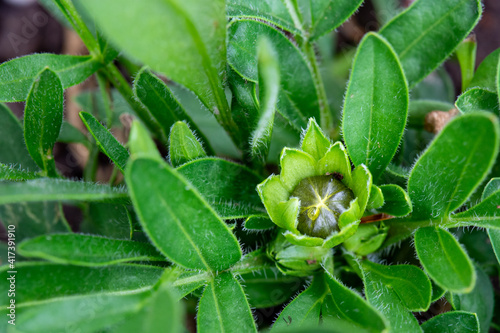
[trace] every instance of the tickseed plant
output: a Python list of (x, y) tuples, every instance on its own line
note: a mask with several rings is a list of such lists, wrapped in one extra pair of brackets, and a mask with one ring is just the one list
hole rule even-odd
[[(471, 35), (484, 10), (480, 0), (417, 0), (403, 9), (398, 1), (364, 0), (40, 0), (50, 13), (78, 34), (88, 50), (88, 55), (31, 54), (0, 64), (0, 102), (25, 102), (21, 122), (6, 104), (0, 104), (0, 220), (7, 233), (0, 243), (0, 332), (269, 332), (487, 332), (500, 329), (498, 294), (500, 239), (500, 175), (499, 142), (500, 48), (487, 56), (476, 69), (476, 39)], [(459, 93), (442, 65), (446, 61), (457, 63), (461, 76)], [(86, 153), (69, 178), (66, 163), (76, 148)], [(346, 32), (354, 25), (365, 34), (359, 41)], [(86, 81), (87, 91), (67, 89)], [(72, 113), (78, 104), (79, 119)]]

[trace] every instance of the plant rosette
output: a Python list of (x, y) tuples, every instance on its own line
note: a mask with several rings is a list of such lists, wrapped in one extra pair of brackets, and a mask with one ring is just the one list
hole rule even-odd
[(372, 177), (367, 167), (362, 164), (351, 171), (351, 165), (345, 147), (339, 142), (332, 144), (320, 129), (315, 120), (311, 118), (301, 140), (301, 149), (292, 149), (285, 147), (280, 155), (280, 163), (281, 171), (280, 175), (272, 175), (263, 182), (257, 186), (258, 193), (272, 221), (279, 227), (283, 229), (283, 234), (290, 243), (303, 246), (321, 246), (325, 248), (331, 248), (337, 246), (356, 233), (361, 218), (366, 208), (372, 184)]

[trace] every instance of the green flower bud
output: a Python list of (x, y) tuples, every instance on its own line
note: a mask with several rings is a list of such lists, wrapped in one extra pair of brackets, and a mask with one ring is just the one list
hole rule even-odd
[(310, 247), (294, 245), (287, 241), (283, 235), (279, 234), (275, 241), (270, 244), (267, 250), (267, 253), (270, 258), (275, 261), (276, 265), (281, 272), (288, 275), (301, 276), (309, 276), (319, 269), (325, 257), (331, 254), (330, 249), (319, 247)]
[(346, 249), (355, 253), (359, 255), (364, 256), (374, 252), (380, 247), (386, 238), (388, 232), (388, 228), (382, 221), (379, 226), (374, 223), (360, 225), (356, 233), (351, 237), (344, 242), (343, 245)]
[(331, 248), (340, 244), (355, 233), (366, 208), (372, 184), (372, 178), (370, 172), (364, 165), (360, 165), (351, 171), (351, 165), (344, 146), (339, 142), (331, 144), (312, 117), (301, 140), (301, 149), (284, 148), (280, 158), (281, 174), (271, 176), (258, 186), (258, 192), (271, 219), (275, 224), (284, 230), (283, 234), (290, 243), (303, 246)]

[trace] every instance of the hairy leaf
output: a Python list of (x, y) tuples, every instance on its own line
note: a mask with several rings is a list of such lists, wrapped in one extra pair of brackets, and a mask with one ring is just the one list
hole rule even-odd
[(474, 287), (476, 280), (476, 274), (471, 261), (458, 242), (448, 231), (439, 228), (431, 227), (419, 228), (415, 235), (415, 245), (416, 251), (422, 265), (431, 278), (443, 289), (458, 293), (470, 292)]
[(70, 264), (74, 265), (91, 266), (109, 265), (123, 262), (140, 261), (164, 261), (165, 259), (152, 245), (145, 243), (122, 240), (111, 239), (98, 236), (77, 234), (51, 234), (24, 241), (18, 245), (18, 250), (20, 254), (26, 257), (46, 259), (53, 262)]
[(409, 101), (407, 84), (400, 64), (396, 55), (389, 44), (382, 38), (376, 34), (370, 32), (363, 40), (358, 48), (344, 102), (342, 129), (349, 154), (355, 165), (365, 164), (370, 170), (375, 180), (377, 180), (389, 163), (397, 150), (405, 127)]
[(82, 82), (99, 69), (102, 65), (91, 56), (56, 55), (54, 54), (33, 54), (11, 60), (0, 65), (0, 101), (9, 102), (25, 101), (27, 97), (34, 80), (43, 69), (48, 67), (58, 75), (64, 89)]
[(156, 159), (140, 158), (132, 161), (127, 168), (125, 177), (135, 209), (138, 215), (143, 229), (156, 247), (173, 262), (191, 269), (220, 270), (226, 269), (239, 260), (241, 256), (241, 250), (235, 237), (224, 223), (194, 187), (180, 174), (163, 161)]
[(170, 131), (169, 142), (169, 158), (172, 166), (176, 167), (195, 159), (206, 157), (205, 151), (195, 135), (190, 129), (187, 124), (181, 121), (177, 121), (172, 127)]
[(469, 112), (480, 111), (486, 111), (491, 112), (498, 116), (500, 113), (500, 109), (498, 97), (496, 92), (491, 92), (487, 90), (480, 88), (471, 88), (458, 97), (455, 103), (456, 107), (461, 111), (465, 113)]
[(478, 319), (475, 314), (463, 311), (454, 311), (440, 314), (428, 320), (422, 324), (422, 329), (424, 333), (452, 333), (456, 332), (473, 333), (479, 333), (480, 329)]
[(200, 300), (198, 307), (197, 322), (198, 332), (234, 332), (238, 331), (245, 332), (257, 332), (251, 311), (242, 287), (230, 272), (218, 275), (206, 287)]
[(112, 133), (101, 124), (99, 123), (95, 117), (90, 114), (86, 112), (80, 112), (80, 117), (87, 128), (94, 138), (96, 142), (99, 147), (114, 163), (122, 172), (124, 171), (127, 161), (129, 157), (129, 153), (125, 147), (112, 135)]
[(380, 32), (393, 46), (400, 59), (410, 86), (413, 86), (429, 74), (441, 64), (470, 32), (477, 23), (482, 13), (482, 7), (479, 0), (444, 0), (440, 1), (428, 0), (417, 0), (406, 10), (397, 16), (383, 27)]

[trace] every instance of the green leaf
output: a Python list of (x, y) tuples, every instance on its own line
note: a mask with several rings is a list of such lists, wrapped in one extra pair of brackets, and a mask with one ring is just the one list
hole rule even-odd
[(500, 202), (500, 191), (496, 191), (477, 205), (467, 210), (467, 211), (452, 215), (449, 220), (449, 227), (458, 226), (475, 226), (485, 228), (491, 228), (500, 229), (500, 210), (499, 206)]
[(165, 331), (168, 327), (168, 332), (175, 333), (179, 333), (184, 332), (183, 317), (184, 319), (183, 306), (179, 302), (177, 295), (169, 283), (164, 282), (147, 300), (137, 312), (113, 329), (113, 332), (126, 333), (133, 333), (137, 332), (150, 333), (160, 332)]
[(246, 167), (239, 164), (222, 159), (216, 158), (203, 158), (184, 164), (176, 170), (181, 174), (194, 186), (217, 213), (220, 216), (225, 219), (233, 219), (242, 218), (254, 215), (263, 216), (267, 216), (264, 208), (255, 188), (263, 180), (251, 170)]
[(260, 103), (258, 121), (252, 132), (250, 139), (250, 154), (252, 159), (263, 165), (265, 164), (269, 151), (273, 129), (276, 105), (280, 88), (280, 75), (276, 52), (269, 40), (265, 37), (260, 38), (257, 53), (258, 63), (259, 93)]
[(324, 275), (316, 275), (309, 287), (290, 302), (282, 311), (272, 326), (271, 332), (279, 331), (279, 330), (287, 328), (288, 330), (303, 327), (317, 327), (320, 320), (320, 314), (322, 303), (329, 292), (328, 288), (326, 284)]
[(124, 188), (112, 187), (94, 183), (55, 179), (42, 178), (19, 183), (5, 182), (0, 182), (0, 205), (7, 204), (25, 202), (54, 201), (95, 201), (110, 202), (129, 203), (127, 192)]
[(469, 86), (470, 87), (477, 87), (485, 89), (491, 91), (496, 91), (496, 85), (497, 87), (496, 78), (496, 71), (499, 60), (500, 52), (500, 47), (493, 52), (488, 55), (481, 63), (477, 69), (475, 74)]
[(386, 285), (385, 281), (380, 279), (380, 275), (369, 272), (363, 272), (363, 277), (365, 288), (365, 295), (368, 302), (384, 316), (388, 322), (389, 331), (394, 332), (406, 332), (410, 333), (417, 332), (422, 332), (415, 317), (412, 314), (401, 301), (401, 299), (393, 288)]
[(413, 312), (420, 312), (427, 311), (430, 305), (431, 301), (432, 286), (430, 281), (423, 271), (416, 267), (409, 265), (393, 265), (389, 266), (381, 265), (366, 260), (362, 262), (362, 266), (365, 272), (371, 275), (371, 278), (383, 283), (387, 288), (395, 292), (404, 306), (409, 310)]
[(96, 142), (99, 147), (113, 162), (122, 172), (124, 171), (127, 161), (129, 157), (129, 153), (125, 147), (111, 134), (109, 130), (99, 123), (97, 119), (90, 114), (86, 112), (80, 112), (80, 117), (85, 125), (96, 141)]
[(155, 143), (151, 137), (148, 131), (143, 124), (138, 121), (133, 121), (130, 132), (128, 144), (132, 158), (136, 158), (137, 156), (155, 158), (163, 160), (159, 152)]
[(169, 158), (172, 166), (176, 167), (193, 160), (207, 156), (203, 148), (201, 143), (185, 122), (179, 121), (172, 126), (170, 131), (169, 142)]
[(99, 236), (76, 234), (51, 234), (24, 241), (18, 245), (19, 254), (26, 257), (43, 259), (59, 263), (87, 266), (104, 266), (123, 262), (142, 261), (165, 261), (164, 257), (156, 251), (152, 244), (106, 238)]
[(309, 118), (308, 125), (306, 130), (302, 136), (300, 146), (302, 150), (312, 156), (317, 160), (319, 160), (325, 156), (329, 149), (332, 144), (331, 144), (330, 140), (326, 137), (314, 118)]
[(228, 62), (237, 73), (247, 80), (253, 82), (258, 82), (258, 65), (256, 40), (263, 36), (267, 37), (276, 51), (281, 79), (281, 87), (277, 107), (279, 113), (298, 131), (306, 127), (308, 118), (313, 117), (320, 120), (318, 94), (310, 66), (301, 51), (284, 35), (277, 30), (261, 22), (246, 19), (232, 22), (228, 28), (229, 37), (228, 52)]
[(265, 308), (277, 306), (285, 302), (295, 295), (303, 285), (303, 279), (295, 276), (281, 274), (276, 268), (267, 268), (264, 269), (241, 275), (243, 282), (243, 286), (245, 293), (252, 308)]
[(483, 191), (482, 196), (482, 201), (496, 192), (500, 190), (500, 177), (494, 177), (496, 178), (492, 178), (486, 185)]
[(303, 25), (304, 24), (310, 39), (314, 40), (327, 33), (332, 31), (338, 27), (352, 15), (359, 7), (363, 2), (363, 0), (317, 0), (313, 1), (305, 0), (298, 0), (298, 5), (304, 19)]
[(211, 152), (211, 148), (203, 134), (173, 94), (169, 87), (159, 78), (152, 73), (147, 68), (143, 68), (137, 75), (134, 81), (134, 93), (142, 104), (148, 109), (151, 114), (158, 122), (163, 130), (164, 134), (168, 135), (172, 126), (178, 121), (185, 121), (197, 133), (204, 145)]
[(24, 170), (19, 168), (14, 165), (5, 165), (0, 163), (0, 180), (7, 180), (18, 181), (34, 179), (41, 177), (37, 173)]
[(480, 329), (478, 319), (475, 314), (463, 311), (454, 311), (440, 314), (428, 320), (421, 325), (422, 329), (424, 333), (453, 333), (457, 332), (470, 333), (479, 333)]
[(482, 12), (481, 2), (477, 0), (445, 0), (441, 1), (427, 0), (417, 0), (408, 8), (380, 29), (380, 34), (385, 37), (394, 48), (403, 66), (410, 87), (415, 85), (440, 65), (454, 50), (464, 38), (468, 35), (479, 20)]
[(497, 118), (490, 114), (477, 112), (463, 115), (452, 120), (439, 134), (415, 164), (411, 172), (408, 184), (408, 191), (413, 207), (413, 217), (425, 219), (445, 217), (462, 205), (486, 176), (490, 170), (498, 152), (498, 148), (500, 132)]
[[(146, 64), (196, 93), (209, 110), (215, 114), (226, 112), (228, 107), (219, 73), (224, 73), (226, 56), (225, 39), (226, 24), (225, 9), (225, 2), (221, 0), (212, 1), (201, 6), (200, 0), (189, 0), (180, 2), (172, 0), (153, 0), (146, 6), (133, 0), (118, 1), (114, 0), (89, 0), (82, 4), (88, 10), (102, 30), (117, 47), (132, 57)], [(154, 29), (150, 27), (163, 27), (160, 29)], [(113, 13), (112, 18), (107, 14)]]
[(61, 204), (52, 202), (21, 202), (23, 203), (0, 205), (0, 221), (6, 229), (10, 225), (16, 226), (16, 240), (20, 241), (24, 239), (57, 232), (70, 232), (71, 230), (67, 222), (64, 217)]
[(497, 94), (481, 88), (471, 88), (459, 96), (455, 104), (457, 108), (464, 113), (472, 112), (477, 111), (487, 111), (492, 113), (498, 116), (500, 113), (500, 108)]
[(471, 261), (458, 242), (449, 232), (443, 229), (432, 227), (419, 228), (415, 234), (415, 249), (422, 265), (430, 277), (441, 287), (446, 290), (458, 293), (463, 293), (470, 292), (474, 287), (476, 280), (476, 274)]
[(52, 150), (57, 139), (61, 128), (63, 116), (63, 88), (60, 80), (56, 73), (46, 68), (35, 79), (28, 95), (26, 103), (24, 119), (24, 133), (25, 141), (28, 151), (33, 159), (45, 174), (54, 177), (57, 173)]
[(412, 212), (412, 204), (410, 199), (408, 195), (400, 186), (396, 185), (383, 185), (379, 187), (382, 191), (384, 200), (384, 205), (380, 208), (378, 210), (387, 214), (400, 217), (401, 216), (406, 216)]
[(370, 192), (370, 194), (367, 205), (366, 210), (372, 210), (370, 209), (380, 208), (384, 203), (384, 197), (381, 188), (377, 186), (372, 184)]
[(489, 229), (488, 231), (488, 235), (496, 257), (498, 262), (500, 263), (500, 230), (494, 229)]
[(163, 161), (155, 159), (139, 158), (131, 162), (127, 168), (125, 177), (135, 209), (144, 230), (157, 248), (171, 260), (178, 264), (192, 269), (219, 270), (227, 269), (241, 258), (241, 250), (235, 237), (224, 223), (201, 196), (199, 192), (180, 174)]
[(467, 38), (456, 48), (455, 53), (459, 62), (460, 67), (461, 71), (462, 83), (462, 92), (466, 90), (468, 86), (474, 75), (477, 47), (477, 43), (474, 35)]
[[(158, 267), (139, 265), (115, 265), (104, 267), (85, 267), (43, 262), (25, 262), (16, 264), (17, 269), (25, 273), (16, 275), (16, 284), (23, 287), (16, 289), (16, 306), (25, 306), (70, 296), (85, 295), (98, 295), (118, 293), (129, 293), (139, 290), (145, 290), (151, 288), (161, 276), (163, 269)], [(8, 266), (3, 266), (0, 270), (0, 285), (3, 290), (8, 290)], [(6, 306), (9, 301), (7, 293), (3, 293), (0, 297), (0, 306)]]
[(0, 149), (0, 162), (7, 164), (20, 164), (21, 167), (32, 171), (38, 170), (38, 167), (29, 154), (24, 142), (24, 135), (23, 128), (19, 121), (16, 117), (6, 105), (0, 103), (0, 122), (2, 125), (2, 131), (3, 135), (0, 138), (0, 145), (3, 149)]
[(366, 302), (362, 297), (352, 290), (342, 284), (335, 278), (328, 273), (326, 276), (326, 280), (329, 286), (331, 293), (331, 297), (327, 297), (323, 305), (322, 312), (323, 318), (328, 321), (335, 320), (343, 320), (355, 324), (358, 329), (362, 329), (367, 332), (380, 332), (385, 331), (386, 324), (381, 314)]
[(245, 220), (244, 224), (244, 228), (248, 230), (268, 230), (274, 228), (276, 225), (266, 216), (251, 215)]
[(77, 328), (79, 332), (86, 333), (100, 331), (119, 322), (135, 312), (150, 295), (150, 291), (135, 291), (131, 293), (100, 294), (76, 296), (68, 298), (58, 298), (48, 301), (19, 309), (19, 307), (16, 312), (16, 330), (23, 332), (31, 332), (35, 333), (40, 332), (64, 332), (73, 331)]
[(82, 82), (99, 69), (102, 65), (91, 56), (78, 56), (66, 55), (44, 54), (33, 54), (11, 60), (0, 65), (0, 101), (11, 102), (25, 101), (27, 97), (33, 82), (42, 70), (48, 67), (58, 75), (64, 89)]
[(389, 163), (396, 152), (405, 127), (409, 100), (407, 84), (400, 64), (396, 55), (389, 44), (377, 34), (369, 33), (364, 38), (358, 48), (344, 102), (342, 129), (344, 137), (350, 157), (355, 165), (365, 164), (371, 171), (373, 179), (377, 180)]
[(453, 294), (453, 303), (455, 310), (461, 310), (476, 314), (480, 325), (481, 332), (487, 332), (489, 331), (495, 305), (494, 297), (495, 293), (492, 284), (488, 275), (486, 275), (484, 271), (476, 265), (477, 281), (474, 288), (470, 293), (464, 294)]
[(251, 310), (243, 290), (238, 281), (229, 272), (218, 275), (209, 283), (205, 289), (198, 305), (197, 322), (198, 332), (234, 332), (238, 331), (243, 332), (257, 332)]

